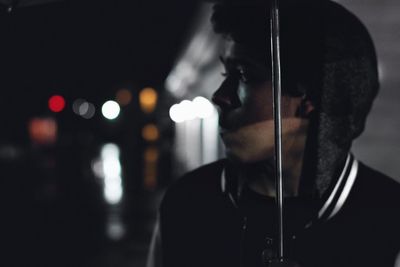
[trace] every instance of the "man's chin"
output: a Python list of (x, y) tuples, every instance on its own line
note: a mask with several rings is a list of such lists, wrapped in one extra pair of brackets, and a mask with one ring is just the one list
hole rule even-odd
[(244, 163), (242, 158), (240, 157), (236, 154), (232, 152), (227, 149), (225, 154), (227, 159), (233, 162), (240, 163)]
[(243, 164), (249, 164), (258, 162), (262, 161), (266, 159), (266, 157), (256, 156), (257, 155), (252, 155), (249, 153), (244, 152), (246, 151), (237, 151), (227, 148), (226, 149), (225, 153), (227, 158), (228, 159), (233, 162)]

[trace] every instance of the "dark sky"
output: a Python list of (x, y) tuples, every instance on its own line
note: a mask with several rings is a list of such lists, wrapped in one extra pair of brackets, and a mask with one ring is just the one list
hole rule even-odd
[(127, 83), (137, 87), (152, 86), (162, 90), (163, 82), (186, 38), (196, 9), (196, 2), (184, 0), (118, 0), (108, 0), (84, 1), (80, 0), (55, 3), (15, 9), (12, 13), (8, 13), (3, 5), (0, 10), (0, 114), (3, 124), (2, 128), (11, 131), (15, 124), (25, 124), (26, 119), (33, 115), (40, 115), (46, 107), (47, 98), (55, 93), (62, 94), (70, 100), (80, 97), (87, 98), (96, 103), (114, 95), (117, 88)]

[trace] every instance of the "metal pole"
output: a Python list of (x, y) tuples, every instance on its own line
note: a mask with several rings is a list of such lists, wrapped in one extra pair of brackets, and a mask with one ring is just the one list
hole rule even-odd
[(281, 106), (281, 72), (280, 49), (280, 38), (279, 15), (279, 11), (278, 0), (272, 0), (271, 3), (271, 44), (272, 66), (272, 75), (273, 97), (274, 131), (275, 129), (275, 171), (276, 199), (278, 214), (278, 260), (283, 260), (284, 256), (284, 244), (283, 221), (283, 188), (282, 165), (282, 129)]

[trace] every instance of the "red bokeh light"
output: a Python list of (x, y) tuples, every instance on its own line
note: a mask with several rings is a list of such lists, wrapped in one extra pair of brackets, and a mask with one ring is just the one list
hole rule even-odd
[(48, 102), (48, 106), (51, 111), (56, 112), (61, 112), (65, 107), (65, 99), (61, 96), (59, 95), (55, 95), (51, 97), (50, 98)]

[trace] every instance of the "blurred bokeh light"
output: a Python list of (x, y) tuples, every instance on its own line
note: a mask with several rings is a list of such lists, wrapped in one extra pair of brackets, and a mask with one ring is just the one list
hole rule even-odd
[(127, 89), (121, 89), (117, 91), (116, 96), (116, 100), (119, 104), (119, 105), (123, 106), (127, 106), (132, 100), (132, 93)]
[(56, 142), (57, 138), (57, 134), (58, 128), (56, 120), (53, 118), (34, 118), (29, 121), (28, 130), (31, 141), (35, 144), (39, 144), (43, 145), (48, 144), (53, 144)]
[(56, 113), (60, 112), (64, 109), (66, 104), (65, 101), (64, 97), (63, 97), (59, 95), (54, 95), (50, 97), (48, 102), (48, 106), (50, 110)]
[(148, 124), (144, 126), (142, 130), (142, 135), (143, 139), (150, 142), (155, 141), (159, 139), (159, 131), (156, 125), (154, 124)]
[(106, 102), (105, 102), (102, 107), (102, 113), (104, 117), (110, 120), (113, 120), (117, 118), (120, 113), (120, 107), (117, 102), (110, 100)]
[(153, 112), (156, 106), (158, 98), (158, 95), (155, 89), (153, 88), (148, 87), (141, 90), (139, 97), (141, 107), (143, 112), (148, 113), (149, 113)]

